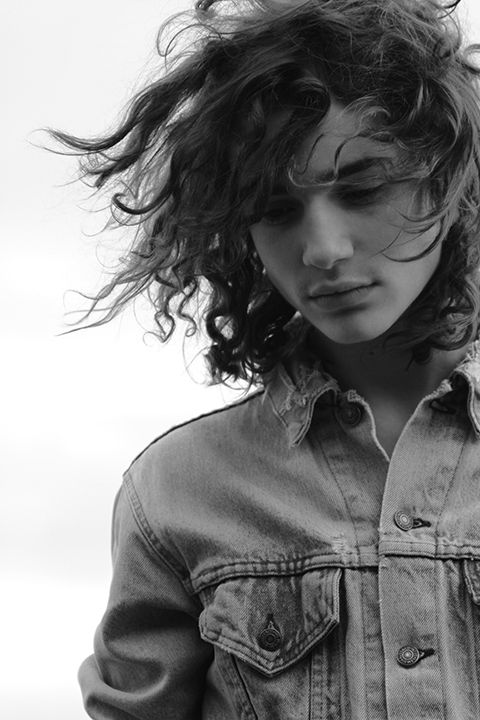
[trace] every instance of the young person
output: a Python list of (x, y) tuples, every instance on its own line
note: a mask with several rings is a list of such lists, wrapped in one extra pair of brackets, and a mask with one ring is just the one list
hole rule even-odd
[(168, 48), (181, 47), (162, 76), (138, 95), (117, 131), (104, 139), (84, 140), (56, 132), (56, 137), (88, 158), (85, 168), (100, 189), (110, 188), (118, 224), (137, 223), (136, 241), (125, 265), (93, 302), (92, 311), (113, 296), (102, 323), (143, 290), (149, 292), (162, 341), (175, 330), (175, 317), (185, 317), (209, 339), (208, 361), (212, 383), (246, 379), (256, 390), (234, 404), (172, 428), (143, 451), (127, 470), (115, 504), (113, 526), (113, 578), (108, 606), (95, 637), (95, 653), (81, 665), (80, 681), (88, 714), (99, 720), (388, 720), (473, 720), (480, 717), (480, 399), (479, 76), (455, 15), (456, 6), (425, 0), (247, 0), (240, 2), (199, 1), (193, 15), (181, 16), (190, 34), (182, 51), (182, 31)]

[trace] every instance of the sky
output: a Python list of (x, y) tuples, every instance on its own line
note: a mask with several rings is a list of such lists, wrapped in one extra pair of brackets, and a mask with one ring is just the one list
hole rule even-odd
[[(82, 707), (76, 676), (79, 664), (92, 650), (93, 633), (105, 609), (110, 579), (110, 526), (113, 501), (125, 469), (144, 446), (171, 426), (237, 398), (238, 392), (201, 385), (204, 373), (199, 346), (188, 351), (189, 370), (185, 370), (182, 343), (178, 339), (164, 346), (146, 333), (151, 326), (146, 306), (140, 306), (107, 326), (65, 335), (68, 310), (85, 307), (71, 290), (96, 291), (104, 278), (98, 261), (109, 262), (114, 239), (108, 234), (99, 236), (105, 215), (89, 212), (88, 189), (74, 181), (77, 166), (72, 158), (51, 154), (38, 147), (46, 138), (34, 130), (50, 125), (84, 137), (106, 131), (154, 61), (156, 29), (169, 14), (190, 7), (191, 3), (161, 0), (82, 0), (82, 4), (47, 0), (41, 2), (11, 3), (4, 9), (0, 33), (0, 60), (5, 104), (0, 119), (3, 141), (1, 204), (2, 244), (0, 320), (3, 328), (2, 373), (1, 453), (3, 502), (0, 507), (0, 528), (2, 645), (4, 664), (0, 673), (0, 704), (3, 720), (80, 720), (88, 717)], [(480, 8), (472, 0), (462, 3), (471, 41), (480, 40)]]

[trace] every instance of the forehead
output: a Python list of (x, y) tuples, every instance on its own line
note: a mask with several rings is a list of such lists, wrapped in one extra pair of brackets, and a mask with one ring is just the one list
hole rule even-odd
[(368, 159), (372, 161), (365, 166), (374, 166), (377, 159), (379, 164), (390, 161), (397, 157), (397, 150), (393, 144), (381, 142), (368, 137), (359, 137), (359, 133), (365, 133), (366, 128), (357, 114), (344, 108), (344, 107), (333, 101), (327, 114), (318, 127), (307, 136), (300, 145), (295, 156), (295, 164), (297, 173), (301, 182), (313, 182), (321, 177), (326, 183), (333, 174), (336, 161), (339, 168), (346, 165), (362, 170), (362, 160)]

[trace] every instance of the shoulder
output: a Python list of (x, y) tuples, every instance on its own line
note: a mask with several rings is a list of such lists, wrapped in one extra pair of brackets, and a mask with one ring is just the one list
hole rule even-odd
[(170, 564), (181, 571), (182, 562), (204, 544), (205, 529), (215, 527), (217, 520), (235, 500), (236, 492), (241, 494), (245, 476), (265, 451), (266, 443), (259, 428), (265, 425), (265, 407), (263, 390), (258, 390), (238, 401), (194, 418), (173, 427), (152, 441), (133, 461), (125, 473), (122, 492), (141, 532), (162, 556), (168, 555)]
[(192, 499), (197, 495), (204, 498), (213, 487), (215, 480), (220, 481), (226, 465), (241, 461), (247, 448), (258, 442), (263, 443), (259, 435), (259, 429), (264, 425), (259, 416), (265, 413), (262, 388), (235, 402), (190, 419), (171, 428), (156, 438), (136, 456), (124, 474), (125, 481), (131, 492), (144, 506), (154, 508), (190, 505)]
[(236, 401), (184, 421), (171, 427), (153, 440), (136, 456), (127, 469), (127, 473), (136, 473), (144, 469), (173, 460), (175, 464), (185, 459), (191, 459), (192, 453), (198, 458), (198, 453), (211, 449), (211, 445), (224, 445), (238, 438), (238, 434), (251, 429), (253, 416), (257, 414), (263, 399), (264, 389), (260, 389)]

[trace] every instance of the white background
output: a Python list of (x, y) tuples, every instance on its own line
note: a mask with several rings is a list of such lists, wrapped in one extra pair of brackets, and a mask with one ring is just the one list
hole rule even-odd
[[(113, 500), (123, 472), (136, 454), (150, 441), (172, 425), (220, 405), (239, 394), (200, 385), (204, 365), (197, 360), (186, 374), (180, 340), (165, 346), (145, 335), (149, 314), (140, 312), (141, 327), (130, 312), (108, 326), (60, 336), (65, 327), (64, 310), (79, 306), (79, 299), (64, 292), (70, 288), (92, 292), (99, 288), (102, 278), (97, 258), (99, 242), (104, 260), (113, 240), (97, 236), (106, 216), (87, 214), (88, 190), (79, 183), (67, 184), (76, 176), (75, 160), (47, 153), (34, 146), (46, 140), (33, 130), (50, 125), (81, 136), (100, 134), (111, 126), (155, 56), (155, 36), (160, 23), (173, 12), (190, 6), (190, 2), (159, 0), (84, 0), (80, 3), (48, 0), (9, 4), (3, 9), (0, 36), (2, 175), (0, 199), (2, 244), (0, 315), (2, 322), (1, 457), (0, 548), (1, 553), (0, 610), (1, 625), (0, 714), (6, 720), (79, 720), (85, 717), (76, 680), (78, 665), (91, 652), (93, 633), (105, 607), (110, 577), (110, 523)], [(469, 14), (470, 41), (480, 40), (480, 8), (471, 0), (462, 9)]]

